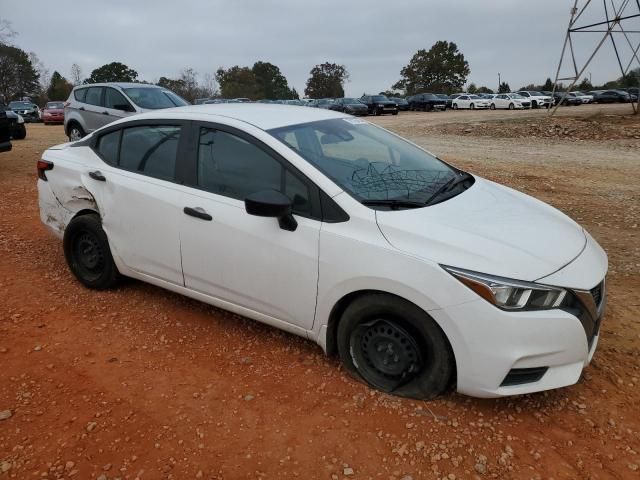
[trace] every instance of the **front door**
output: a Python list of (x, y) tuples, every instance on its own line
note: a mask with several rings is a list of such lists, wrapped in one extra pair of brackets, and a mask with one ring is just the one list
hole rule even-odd
[[(313, 323), (317, 293), (320, 216), (316, 208), (317, 188), (286, 162), (256, 140), (250, 137), (216, 127), (202, 125), (197, 127), (193, 142), (197, 144), (197, 173), (194, 186), (185, 190), (184, 205), (186, 209), (181, 218), (181, 240), (182, 262), (186, 287), (290, 324), (310, 330)], [(298, 227), (294, 232), (280, 229), (277, 219), (252, 216), (246, 213), (243, 200), (252, 193), (269, 189), (281, 191), (292, 199)]]

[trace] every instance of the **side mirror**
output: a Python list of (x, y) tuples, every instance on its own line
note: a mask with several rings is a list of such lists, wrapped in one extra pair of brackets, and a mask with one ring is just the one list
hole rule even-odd
[(277, 218), (280, 228), (290, 231), (295, 231), (298, 224), (292, 214), (292, 202), (287, 196), (280, 192), (273, 190), (264, 190), (252, 194), (245, 198), (245, 208), (248, 214), (256, 216), (265, 217)]

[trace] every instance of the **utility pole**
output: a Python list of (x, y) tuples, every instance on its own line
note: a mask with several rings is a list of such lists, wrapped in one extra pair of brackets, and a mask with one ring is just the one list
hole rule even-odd
[(498, 71), (498, 88), (497, 92), (499, 92), (501, 84), (501, 75)]

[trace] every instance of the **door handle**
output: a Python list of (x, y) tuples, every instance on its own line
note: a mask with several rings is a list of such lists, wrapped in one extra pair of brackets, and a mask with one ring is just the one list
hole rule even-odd
[(103, 174), (99, 171), (91, 171), (93, 172), (89, 172), (89, 176), (93, 179), (99, 181), (105, 182), (107, 180), (106, 179)]
[(83, 107), (79, 107), (79, 110), (84, 111), (85, 111), (85, 108)]
[(109, 115), (109, 112), (107, 111), (103, 111), (102, 114), (105, 115)]
[(188, 207), (184, 207), (184, 213), (190, 216), (191, 216), (204, 220), (208, 221), (212, 221), (212, 216), (205, 211), (205, 210), (200, 207), (194, 207), (196, 208)]

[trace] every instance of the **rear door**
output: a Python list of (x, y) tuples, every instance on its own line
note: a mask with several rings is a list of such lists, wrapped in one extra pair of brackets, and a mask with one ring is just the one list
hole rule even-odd
[(89, 87), (84, 98), (84, 102), (79, 108), (87, 129), (87, 134), (109, 123), (103, 105), (104, 87)]
[(131, 126), (111, 131), (100, 136), (95, 147), (96, 154), (106, 162), (98, 168), (87, 168), (86, 185), (96, 199), (101, 214), (103, 227), (108, 236), (111, 248), (127, 267), (141, 274), (183, 286), (180, 253), (179, 224), (182, 216), (182, 194), (178, 167), (183, 157), (183, 132), (187, 127), (185, 122), (167, 121), (158, 121), (151, 123), (135, 123)]
[[(284, 160), (259, 141), (245, 133), (219, 125), (198, 124), (193, 135), (195, 170), (190, 187), (184, 198), (184, 207), (199, 212), (200, 216), (184, 213), (181, 218), (181, 240), (182, 262), (186, 287), (304, 329), (312, 329), (317, 292), (320, 221), (319, 191), (313, 184)], [(244, 200), (249, 194), (269, 189), (281, 191), (293, 200), (293, 212), (298, 224), (295, 231), (282, 230), (276, 219), (249, 215), (245, 209)]]

